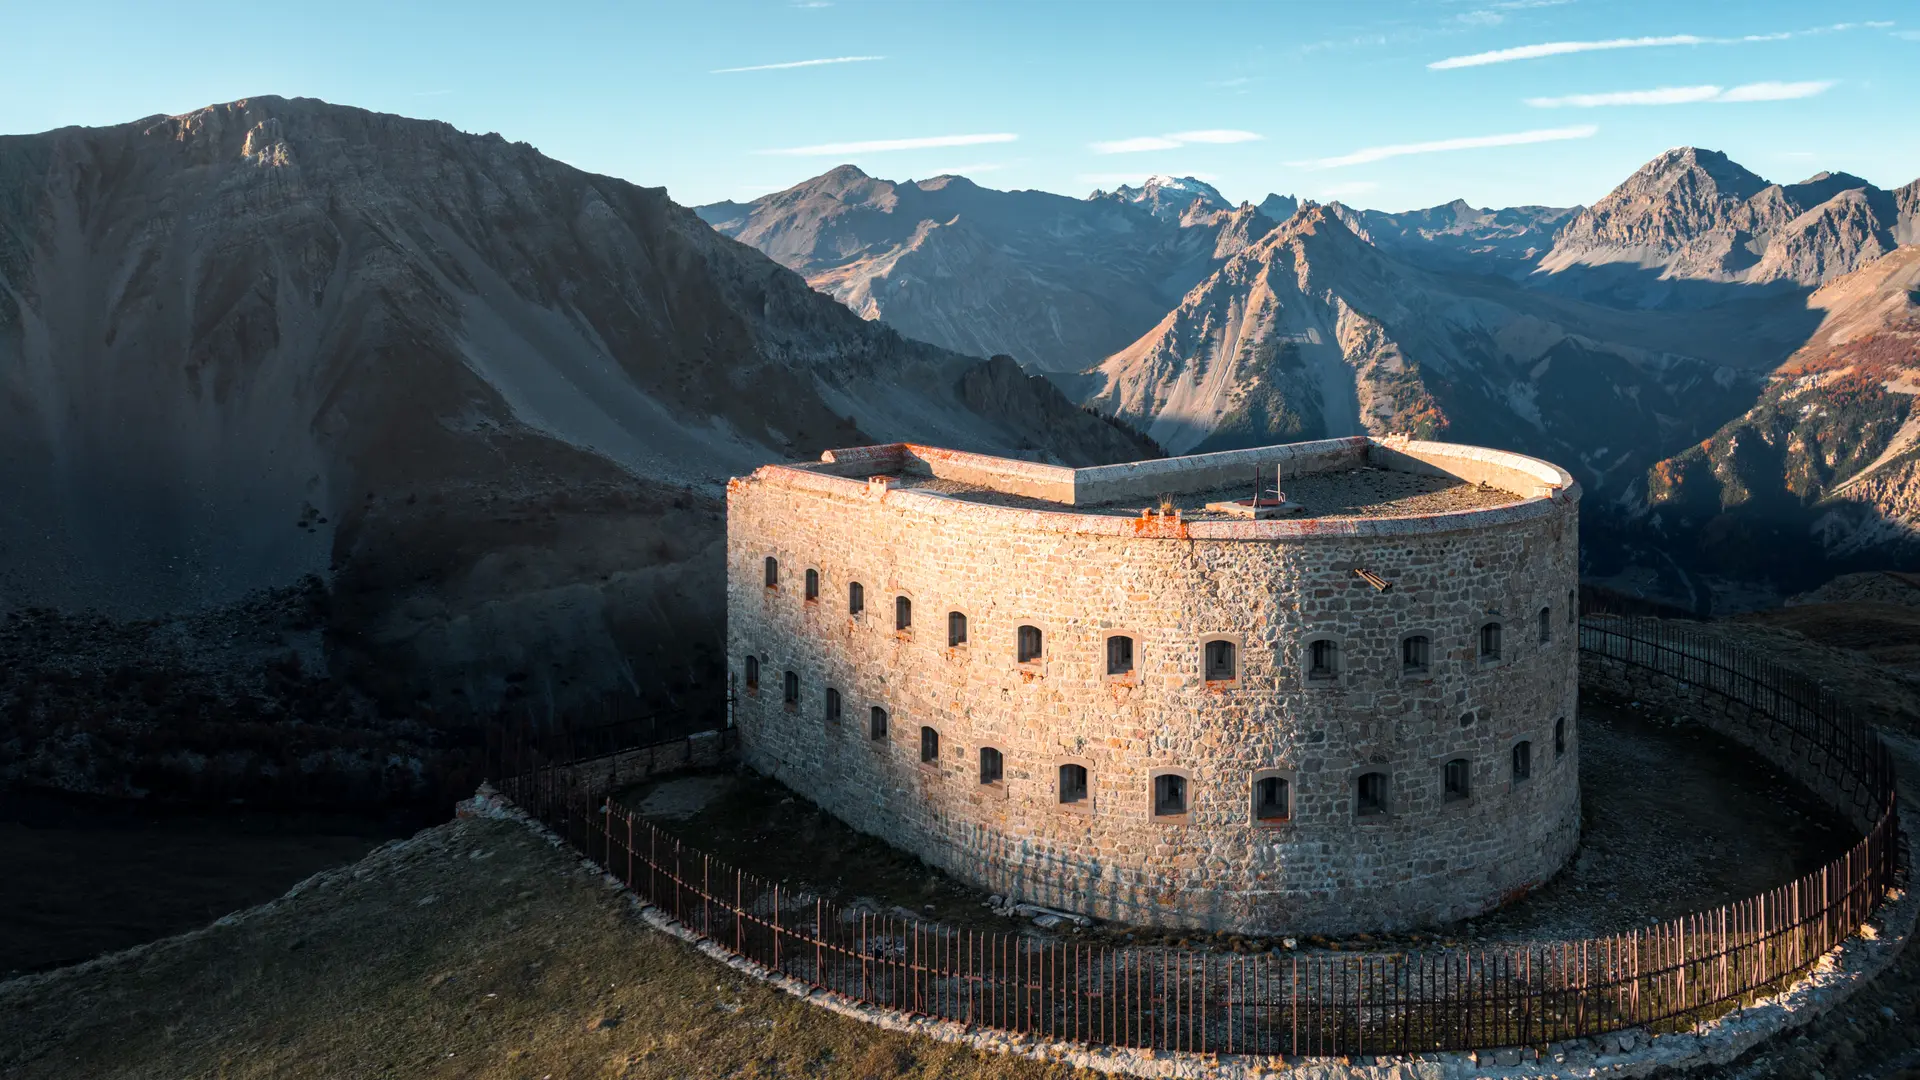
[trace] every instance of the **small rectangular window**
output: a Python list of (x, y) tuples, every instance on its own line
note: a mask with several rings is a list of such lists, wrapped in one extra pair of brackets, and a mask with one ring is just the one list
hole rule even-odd
[(1539, 642), (1543, 644), (1550, 643), (1552, 639), (1552, 632), (1551, 611), (1550, 607), (1542, 607), (1538, 614), (1538, 632)]
[(948, 619), (949, 647), (957, 647), (966, 645), (968, 638), (967, 615), (958, 611), (950, 611)]
[(897, 596), (895, 605), (896, 625), (896, 631), (908, 631), (912, 624), (912, 609), (911, 600), (904, 596)]
[(1443, 772), (1443, 800), (1451, 802), (1464, 800), (1470, 797), (1471, 783), (1471, 763), (1463, 757), (1446, 761)]
[(1529, 741), (1521, 741), (1514, 745), (1512, 751), (1512, 774), (1514, 782), (1521, 782), (1530, 778), (1531, 770), (1531, 746)]
[(1369, 772), (1357, 777), (1355, 789), (1356, 800), (1355, 807), (1357, 815), (1364, 817), (1385, 815), (1387, 808), (1387, 775), (1379, 772)]
[(1429, 638), (1423, 635), (1413, 635), (1402, 640), (1402, 666), (1404, 674), (1423, 674), (1429, 672), (1431, 665), (1431, 643)]
[(1089, 782), (1088, 770), (1083, 766), (1076, 764), (1063, 764), (1058, 769), (1059, 791), (1059, 801), (1064, 804), (1072, 804), (1084, 802), (1088, 798)]
[(1042, 634), (1039, 628), (1029, 625), (1019, 626), (1017, 638), (1017, 658), (1019, 663), (1030, 663), (1039, 661), (1042, 656)]
[(1285, 777), (1269, 776), (1257, 780), (1255, 784), (1255, 816), (1257, 820), (1268, 821), (1284, 820), (1290, 817), (1289, 794), (1289, 783)]
[(1309, 649), (1308, 678), (1319, 680), (1331, 680), (1337, 677), (1338, 653), (1338, 642), (1328, 639), (1320, 639), (1310, 643)]
[(848, 609), (850, 615), (860, 615), (864, 608), (864, 590), (862, 584), (858, 582), (853, 582), (848, 585)]
[(1577, 590), (1569, 590), (1567, 596), (1567, 625), (1574, 625), (1577, 621), (1578, 616), (1577, 603)]
[(870, 710), (870, 739), (879, 740), (885, 739), (888, 735), (889, 716), (887, 710), (879, 706), (873, 706)]
[(808, 568), (805, 573), (804, 580), (804, 600), (809, 601), (818, 601), (820, 588), (820, 575), (816, 569)]
[(825, 704), (825, 719), (830, 722), (838, 722), (841, 718), (842, 703), (840, 691), (830, 687), (825, 690), (824, 698)]
[(1188, 782), (1186, 778), (1176, 774), (1161, 774), (1153, 778), (1153, 803), (1155, 816), (1176, 816), (1186, 814), (1188, 805)]
[(1132, 674), (1134, 668), (1134, 641), (1130, 636), (1115, 635), (1107, 638), (1106, 673), (1111, 676)]
[(1003, 757), (998, 749), (990, 747), (981, 747), (979, 754), (980, 764), (979, 769), (980, 783), (984, 785), (1000, 782), (1003, 776)]
[(744, 667), (744, 675), (746, 687), (750, 690), (758, 690), (760, 678), (760, 665), (757, 657), (750, 655), (745, 658)]
[(1496, 622), (1488, 622), (1481, 627), (1479, 637), (1479, 658), (1483, 661), (1490, 661), (1499, 659), (1501, 652), (1501, 625)]
[(1559, 758), (1565, 754), (1567, 746), (1566, 727), (1566, 718), (1556, 718), (1554, 730), (1555, 757)]
[(793, 671), (788, 671), (784, 673), (783, 688), (783, 700), (788, 706), (796, 705), (799, 700), (800, 693), (799, 675)]
[(932, 764), (937, 763), (939, 759), (939, 733), (933, 728), (924, 725), (921, 729), (920, 750), (920, 758), (923, 763)]
[(1215, 640), (1205, 643), (1205, 678), (1209, 681), (1230, 681), (1237, 678), (1235, 647), (1233, 641)]
[(764, 583), (766, 588), (777, 588), (779, 576), (777, 559), (769, 555), (764, 561)]

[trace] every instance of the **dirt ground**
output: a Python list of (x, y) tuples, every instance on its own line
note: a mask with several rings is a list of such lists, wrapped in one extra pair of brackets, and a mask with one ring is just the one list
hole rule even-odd
[[(1582, 850), (1559, 876), (1524, 900), (1487, 917), (1420, 933), (1303, 939), (1306, 947), (1395, 947), (1406, 943), (1595, 935), (1617, 932), (1760, 892), (1817, 868), (1857, 840), (1838, 819), (1762, 759), (1695, 723), (1649, 715), (1628, 704), (1590, 698), (1581, 704), (1583, 819)], [(662, 778), (620, 795), (620, 799), (695, 847), (762, 877), (800, 885), (843, 903), (864, 902), (881, 910), (900, 909), (951, 925), (1005, 931), (1027, 923), (991, 913), (986, 895), (871, 837), (860, 834), (784, 787), (724, 772)], [(1098, 924), (1082, 936), (1107, 943), (1151, 942), (1258, 952), (1281, 943), (1254, 936), (1212, 935)]]
[(1075, 1071), (887, 1032), (829, 1013), (740, 976), (642, 923), (627, 901), (519, 824), (464, 819), (385, 849), (245, 918), (94, 963), (0, 984), (0, 1075), (15, 1080), (405, 1076), (450, 1078), (785, 1077), (868, 1080), (898, 1077), (1061, 1078)]
[(72, 963), (202, 926), (222, 916), (271, 900), (314, 872), (355, 862), (385, 840), (413, 833), (422, 823), (417, 815), (378, 817), (364, 815), (165, 810), (157, 807), (48, 795), (0, 796), (0, 864), (9, 868), (7, 884), (0, 891), (0, 978)]

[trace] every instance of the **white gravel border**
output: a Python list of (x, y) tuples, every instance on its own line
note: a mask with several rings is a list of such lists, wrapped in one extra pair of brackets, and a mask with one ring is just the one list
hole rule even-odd
[[(1913, 936), (1920, 900), (1912, 887), (1894, 892), (1861, 931), (1821, 957), (1809, 974), (1781, 993), (1729, 1013), (1692, 1031), (1651, 1036), (1642, 1028), (1552, 1045), (1546, 1053), (1527, 1048), (1363, 1058), (1283, 1057), (1165, 1052), (1050, 1040), (887, 1009), (818, 988), (744, 958), (699, 935), (652, 905), (485, 783), (473, 798), (460, 804), (459, 815), (517, 821), (578, 860), (609, 887), (626, 894), (643, 921), (741, 973), (818, 1006), (888, 1030), (1115, 1074), (1151, 1078), (1221, 1078), (1227, 1080), (1467, 1080), (1471, 1078), (1554, 1078), (1643, 1077), (1729, 1063), (1771, 1037), (1806, 1024), (1840, 1004), (1890, 966)], [(1901, 812), (1911, 867), (1917, 822), (1912, 811)]]

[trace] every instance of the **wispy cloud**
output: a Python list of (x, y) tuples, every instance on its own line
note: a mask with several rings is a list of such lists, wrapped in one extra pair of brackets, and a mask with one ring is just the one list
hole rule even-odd
[(1793, 82), (1768, 81), (1734, 87), (1713, 99), (1719, 102), (1757, 102), (1801, 99), (1818, 95), (1835, 85), (1833, 80)]
[(1618, 49), (1694, 45), (1705, 43), (1707, 39), (1691, 35), (1673, 35), (1662, 37), (1624, 38), (1585, 42), (1569, 41), (1529, 45), (1447, 58), (1429, 63), (1428, 69), (1441, 70), (1479, 66), (1574, 53)]
[(1231, 144), (1262, 140), (1264, 136), (1253, 132), (1234, 129), (1204, 129), (1153, 136), (1141, 136), (1124, 139), (1090, 143), (1090, 148), (1099, 154), (1114, 154), (1176, 149), (1189, 144)]
[(1501, 0), (1485, 5), (1490, 8), (1505, 10), (1517, 10), (1561, 6), (1575, 2), (1575, 0)]
[(923, 137), (819, 144), (807, 146), (757, 150), (755, 154), (790, 156), (832, 156), (1014, 142), (1019, 135), (1010, 133), (990, 133)]
[(1905, 30), (1903, 31), (1895, 31), (1890, 35), (1899, 39), (1913, 41), (1920, 41), (1920, 30)]
[(1790, 100), (1816, 96), (1836, 84), (1831, 80), (1787, 82), (1772, 81), (1746, 84), (1729, 89), (1714, 85), (1707, 85), (1527, 98), (1524, 103), (1535, 108), (1585, 108), (1619, 106), (1653, 106), (1712, 102), (1731, 103)]
[(1441, 70), (1481, 66), (1576, 53), (1625, 49), (1707, 45), (1727, 45), (1785, 40), (1805, 36), (1845, 32), (1857, 29), (1890, 27), (1894, 23), (1883, 21), (1839, 23), (1799, 30), (1724, 37), (1701, 36), (1688, 34), (1623, 38), (1589, 41), (1565, 41), (1534, 44), (1447, 58), (1429, 63), (1428, 69)]
[(1598, 127), (1593, 124), (1569, 127), (1537, 130), (1374, 147), (1339, 156), (1287, 163), (1297, 167), (1322, 169), (1369, 163), (1400, 156), (1530, 144), (1544, 142), (1588, 138), (1597, 133)]
[(1497, 25), (1505, 21), (1505, 15), (1497, 11), (1482, 9), (1463, 13), (1455, 16), (1455, 21), (1463, 24), (1485, 26)]
[(713, 74), (792, 69), (820, 66), (885, 60), (885, 56), (842, 56), (844, 57), (823, 58), (716, 69), (710, 70)]
[(1583, 108), (1630, 105), (1665, 105), (1682, 104), (1714, 100), (1724, 91), (1722, 87), (1711, 85), (1683, 87), (1667, 87), (1645, 90), (1576, 94), (1554, 97), (1536, 97), (1524, 99), (1527, 105), (1537, 108), (1551, 108), (1570, 107)]
[(820, 9), (833, 6), (832, 0), (793, 0), (790, 6), (800, 9)]

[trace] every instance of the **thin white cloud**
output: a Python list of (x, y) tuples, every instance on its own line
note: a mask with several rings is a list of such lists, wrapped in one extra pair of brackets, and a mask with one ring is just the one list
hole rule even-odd
[(1174, 133), (1166, 137), (1182, 143), (1229, 144), (1258, 141), (1265, 137), (1253, 132), (1233, 129), (1208, 129)]
[(1544, 142), (1588, 138), (1597, 133), (1598, 129), (1594, 124), (1569, 127), (1537, 130), (1374, 147), (1339, 156), (1288, 163), (1297, 167), (1322, 169), (1369, 163), (1395, 157), (1429, 153), (1521, 145)]
[(1125, 139), (1092, 143), (1089, 147), (1097, 153), (1104, 154), (1128, 153), (1179, 148), (1183, 143), (1170, 137), (1158, 136), (1143, 136)]
[(847, 56), (734, 67), (710, 70), (712, 74), (794, 69), (819, 66), (885, 60), (884, 56)]
[(1537, 108), (1555, 108), (1566, 107), (1585, 108), (1630, 105), (1663, 105), (1682, 104), (1714, 100), (1724, 89), (1714, 85), (1684, 87), (1666, 87), (1647, 90), (1576, 94), (1554, 97), (1536, 97), (1524, 99), (1527, 105)]
[(1727, 103), (1776, 101), (1802, 99), (1823, 93), (1836, 83), (1831, 80), (1789, 82), (1771, 81), (1748, 84), (1731, 88), (1713, 100)]
[(1488, 4), (1488, 8), (1507, 10), (1516, 10), (1560, 6), (1575, 2), (1575, 0), (1499, 0), (1501, 1)]
[(1895, 38), (1912, 41), (1920, 41), (1920, 30), (1906, 30), (1904, 31), (1896, 31), (1891, 34)]
[(787, 156), (833, 156), (1014, 142), (1019, 135), (1010, 133), (991, 133), (924, 137), (820, 144), (808, 146), (757, 150), (755, 154)]
[(1726, 37), (1705, 37), (1691, 34), (1621, 38), (1593, 41), (1566, 41), (1535, 44), (1447, 58), (1429, 63), (1428, 69), (1441, 70), (1480, 66), (1583, 52), (1638, 48), (1707, 45), (1726, 45), (1787, 40), (1805, 36), (1844, 32), (1865, 28), (1884, 28), (1894, 24), (1883, 22), (1839, 23), (1799, 30)]
[(1497, 11), (1483, 9), (1462, 13), (1455, 16), (1455, 21), (1468, 25), (1488, 26), (1501, 24), (1505, 20), (1505, 16)]
[(1836, 84), (1831, 80), (1791, 82), (1770, 81), (1743, 85), (1727, 89), (1713, 85), (1661, 88), (1646, 90), (1594, 93), (1524, 99), (1527, 105), (1538, 108), (1636, 106), (1688, 104), (1706, 102), (1733, 103), (1790, 100), (1816, 96)]
[(1673, 35), (1662, 37), (1624, 38), (1585, 42), (1571, 41), (1536, 44), (1448, 58), (1428, 63), (1428, 69), (1441, 70), (1479, 66), (1581, 52), (1634, 48), (1659, 47), (1702, 44), (1707, 40), (1693, 35)]
[(1254, 132), (1235, 129), (1204, 129), (1153, 136), (1141, 136), (1117, 140), (1089, 143), (1090, 149), (1099, 154), (1115, 154), (1176, 149), (1189, 144), (1231, 144), (1262, 140), (1264, 136)]

